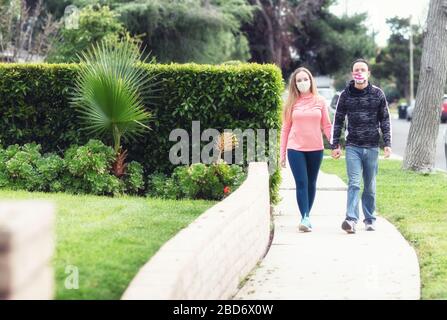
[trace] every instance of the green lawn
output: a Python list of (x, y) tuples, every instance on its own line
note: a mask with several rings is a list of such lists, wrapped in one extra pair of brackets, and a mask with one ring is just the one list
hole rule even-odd
[[(426, 176), (401, 170), (401, 162), (393, 160), (381, 160), (379, 164), (379, 173), (377, 179), (377, 209), (379, 214), (395, 224), (404, 236), (414, 247), (418, 255), (421, 271), (422, 292), (420, 296), (424, 299), (447, 299), (447, 174), (439, 173)], [(325, 159), (322, 166), (322, 171), (339, 175), (347, 183), (347, 178), (344, 159), (339, 160)]]
[[(57, 207), (56, 232), (57, 241), (54, 262), (56, 274), (56, 299), (119, 299), (126, 288), (139, 269), (163, 244), (207, 209), (216, 203), (211, 201), (193, 201), (185, 200), (179, 201), (137, 197), (126, 197), (114, 198), (94, 196), (82, 196), (63, 194), (50, 194), (0, 190), (0, 199), (44, 199), (54, 201)], [(76, 266), (79, 271), (79, 289), (67, 290), (64, 283), (69, 274), (65, 274), (67, 266)]]

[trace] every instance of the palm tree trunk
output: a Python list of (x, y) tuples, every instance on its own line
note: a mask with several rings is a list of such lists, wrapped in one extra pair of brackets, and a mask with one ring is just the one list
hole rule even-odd
[(117, 154), (118, 154), (120, 150), (120, 145), (121, 135), (117, 126), (115, 124), (113, 127), (114, 149)]

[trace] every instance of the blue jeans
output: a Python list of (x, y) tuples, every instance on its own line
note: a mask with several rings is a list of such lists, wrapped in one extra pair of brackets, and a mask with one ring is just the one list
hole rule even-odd
[(378, 160), (379, 148), (366, 148), (351, 146), (346, 146), (346, 162), (348, 178), (348, 186), (347, 209), (346, 215), (347, 220), (352, 220), (357, 222), (359, 219), (359, 198), (361, 179), (363, 176), (364, 188), (361, 199), (364, 218), (364, 222), (374, 222), (376, 219), (375, 214), (376, 198), (375, 200), (376, 190), (376, 177), (378, 170)]
[(313, 205), (316, 193), (316, 187), (317, 179), (323, 156), (323, 150), (304, 152), (292, 149), (287, 149), (287, 154), (290, 167), (293, 174), (296, 186), (296, 197), (299, 209), (302, 217), (309, 217), (309, 215)]

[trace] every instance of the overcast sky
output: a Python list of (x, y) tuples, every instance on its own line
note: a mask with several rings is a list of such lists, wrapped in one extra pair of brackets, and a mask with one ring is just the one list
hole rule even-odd
[(379, 46), (385, 46), (390, 33), (388, 26), (386, 23), (386, 19), (394, 16), (405, 17), (413, 16), (414, 23), (424, 24), (428, 10), (429, 0), (338, 0), (338, 4), (333, 6), (330, 10), (337, 15), (343, 15), (346, 11), (348, 15), (358, 13), (367, 12), (369, 16), (367, 23), (367, 26), (378, 32), (376, 40)]

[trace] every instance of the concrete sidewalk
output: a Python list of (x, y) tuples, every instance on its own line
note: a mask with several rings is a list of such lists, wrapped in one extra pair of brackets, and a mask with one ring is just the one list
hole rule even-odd
[(393, 225), (383, 218), (378, 218), (376, 232), (366, 232), (362, 223), (358, 224), (356, 234), (348, 235), (340, 228), (345, 215), (346, 199), (346, 185), (338, 177), (320, 172), (317, 195), (311, 214), (313, 233), (298, 233), (299, 213), (295, 195), (295, 184), (288, 163), (287, 168), (282, 170), (283, 180), (280, 189), (282, 200), (278, 206), (274, 217), (275, 231), (272, 245), (267, 255), (247, 281), (242, 289), (235, 295), (234, 299), (271, 299), (275, 300), (306, 299), (420, 299), (419, 265), (415, 252)]

